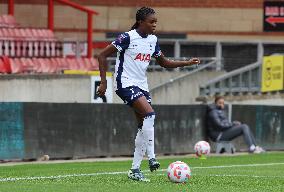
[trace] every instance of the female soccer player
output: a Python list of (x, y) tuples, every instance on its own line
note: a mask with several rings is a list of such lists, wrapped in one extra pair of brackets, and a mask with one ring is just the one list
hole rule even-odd
[(103, 96), (105, 93), (107, 88), (106, 73), (106, 58), (111, 55), (117, 52), (117, 56), (115, 69), (116, 89), (116, 94), (128, 105), (132, 107), (136, 116), (138, 123), (138, 130), (135, 141), (135, 148), (132, 166), (127, 176), (131, 179), (141, 181), (150, 181), (144, 177), (144, 176), (140, 170), (140, 165), (146, 151), (149, 159), (149, 167), (151, 172), (159, 168), (160, 164), (155, 158), (154, 147), (154, 125), (155, 113), (151, 105), (151, 98), (149, 93), (146, 74), (146, 70), (152, 57), (154, 57), (159, 65), (166, 68), (173, 68), (199, 64), (200, 62), (198, 58), (193, 58), (187, 61), (172, 61), (165, 58), (160, 49), (157, 38), (154, 34), (157, 23), (157, 19), (155, 15), (155, 11), (151, 8), (147, 7), (141, 7), (136, 14), (136, 21), (131, 30), (122, 34), (102, 51), (98, 57), (101, 81), (98, 91), (98, 95)]

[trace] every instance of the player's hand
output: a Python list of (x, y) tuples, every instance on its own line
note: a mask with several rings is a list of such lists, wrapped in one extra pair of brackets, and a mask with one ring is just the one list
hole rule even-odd
[(106, 82), (101, 82), (99, 87), (97, 93), (99, 96), (104, 96), (107, 88), (107, 82), (105, 81)]
[(200, 59), (198, 58), (191, 58), (189, 61), (190, 65), (199, 65), (200, 63)]
[(241, 125), (241, 122), (237, 121), (233, 121), (233, 124), (236, 125)]

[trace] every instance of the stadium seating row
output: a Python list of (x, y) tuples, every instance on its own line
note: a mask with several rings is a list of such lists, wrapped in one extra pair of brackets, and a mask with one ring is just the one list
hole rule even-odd
[(16, 40), (18, 41), (4, 40), (0, 40), (0, 56), (3, 55), (11, 57), (58, 57), (62, 56), (62, 50), (63, 52), (62, 43), (58, 41), (24, 41)]
[(0, 39), (5, 40), (28, 40), (55, 41), (56, 39), (53, 32), (51, 30), (47, 29), (43, 29), (27, 28), (0, 28)]
[(0, 73), (6, 73), (4, 74), (11, 73), (15, 74), (20, 73), (62, 73), (62, 71), (67, 70), (74, 70), (91, 71), (98, 70), (98, 62), (96, 59), (92, 58), (9, 58), (5, 56), (1, 57), (0, 58)]
[(19, 25), (16, 21), (15, 18), (11, 15), (1, 15), (0, 18), (0, 27), (19, 27)]
[(14, 17), (10, 15), (2, 15), (0, 18), (0, 56), (19, 57), (61, 57), (63, 52), (62, 43), (56, 39), (54, 34), (51, 30), (47, 29), (23, 28), (19, 28), (19, 26), (16, 22)]

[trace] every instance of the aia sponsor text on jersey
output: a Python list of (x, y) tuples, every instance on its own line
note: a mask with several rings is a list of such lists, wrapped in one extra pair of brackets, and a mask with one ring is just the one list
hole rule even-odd
[(151, 55), (150, 54), (146, 54), (138, 53), (135, 58), (134, 60), (137, 60), (145, 62), (150, 62), (151, 58)]

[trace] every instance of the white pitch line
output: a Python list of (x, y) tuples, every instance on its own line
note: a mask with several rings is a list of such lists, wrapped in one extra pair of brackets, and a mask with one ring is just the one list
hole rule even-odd
[[(192, 174), (192, 176), (205, 176), (220, 177), (246, 177), (261, 178), (284, 178), (284, 176), (264, 176), (266, 175), (261, 176), (257, 175), (242, 175), (236, 174), (238, 175), (228, 174), (220, 174), (222, 175), (216, 174), (207, 174), (209, 175), (203, 174), (204, 175), (198, 174)], [(166, 177), (166, 174), (155, 174), (157, 175), (161, 175), (159, 176), (165, 175)], [(144, 175), (148, 175), (150, 174), (146, 174)]]
[(274, 175), (270, 176), (264, 175), (263, 176), (255, 175), (243, 175), (235, 174), (237, 175), (229, 174), (220, 174), (222, 175), (215, 174), (217, 175), (213, 174), (209, 174), (208, 176), (212, 176), (223, 177), (246, 177), (261, 178), (284, 178), (284, 176), (272, 176)]
[[(274, 163), (258, 164), (247, 164), (231, 165), (219, 166), (215, 166), (199, 167), (189, 167), (192, 169), (212, 169), (227, 168), (242, 167), (250, 167), (265, 166), (283, 165), (284, 165), (284, 161), (283, 163)], [(162, 169), (159, 171), (165, 171), (168, 169)]]
[(25, 177), (5, 178), (0, 178), (0, 182), (14, 181), (27, 180), (33, 180), (50, 179), (56, 179), (72, 177), (77, 177), (90, 176), (107, 175), (114, 175), (123, 174), (127, 174), (127, 172), (125, 171), (123, 172), (104, 172), (84, 174), (70, 174), (66, 175), (48, 176), (41, 176), (29, 177)]
[(232, 165), (218, 166), (202, 167), (191, 167), (194, 169), (206, 169), (211, 168), (209, 169), (214, 168), (226, 168), (241, 167), (250, 167), (265, 166), (269, 166), (280, 165), (284, 165), (284, 161), (283, 163), (273, 163), (257, 164), (248, 164)]
[[(55, 176), (45, 176), (25, 177), (13, 177), (15, 178), (10, 177), (4, 178), (0, 178), (0, 182), (18, 181), (25, 180), (33, 180), (52, 179), (57, 179), (73, 177), (95, 176), (104, 175), (110, 175), (127, 174), (127, 171), (122, 171), (124, 172), (102, 172), (96, 173), (76, 174), (59, 175)], [(213, 168), (214, 169), (219, 168), (223, 168), (242, 167), (249, 167), (262, 166), (266, 166), (283, 165), (284, 163), (268, 163), (264, 164), (252, 164), (234, 165), (218, 166), (198, 167), (190, 167), (193, 169), (209, 169)], [(244, 175), (211, 175), (214, 176), (236, 176), (253, 177), (261, 177), (263, 176)], [(166, 171), (166, 169), (161, 169), (157, 171)], [(147, 170), (143, 172), (150, 172)]]

